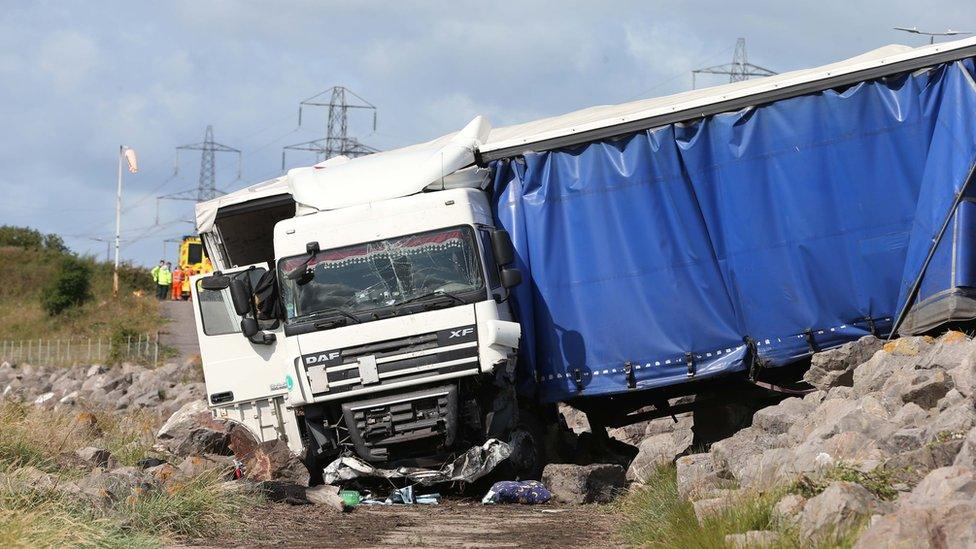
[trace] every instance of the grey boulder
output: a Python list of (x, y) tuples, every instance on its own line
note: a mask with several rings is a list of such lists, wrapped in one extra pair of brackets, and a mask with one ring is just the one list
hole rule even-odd
[(626, 488), (625, 470), (620, 465), (610, 464), (577, 465), (569, 464), (548, 464), (543, 471), (542, 481), (556, 501), (575, 504), (592, 503), (608, 503)]
[(820, 494), (807, 501), (799, 521), (799, 529), (803, 539), (825, 541), (834, 536), (841, 535), (844, 529), (855, 525), (858, 521), (877, 513), (885, 512), (887, 506), (865, 488), (853, 482), (835, 482)]
[(826, 390), (838, 386), (852, 386), (855, 368), (868, 360), (883, 347), (883, 342), (871, 334), (860, 339), (830, 350), (814, 354), (811, 360), (811, 366), (804, 376), (804, 380), (819, 389)]

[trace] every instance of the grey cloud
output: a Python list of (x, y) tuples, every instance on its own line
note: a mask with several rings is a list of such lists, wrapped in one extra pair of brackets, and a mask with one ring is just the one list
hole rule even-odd
[[(297, 101), (332, 85), (345, 84), (379, 106), (379, 126), (375, 134), (366, 118), (351, 122), (356, 136), (383, 149), (429, 139), (461, 127), (475, 114), (485, 114), (496, 125), (515, 123), (593, 105), (677, 92), (690, 87), (688, 71), (698, 63), (728, 62), (736, 36), (747, 36), (751, 61), (781, 71), (830, 62), (893, 42), (921, 45), (925, 40), (891, 31), (892, 25), (976, 29), (976, 16), (965, 1), (819, 2), (581, 2), (280, 2), (183, 0), (156, 4), (121, 2), (14, 3), (0, 12), (0, 124), (3, 132), (0, 221), (73, 235), (106, 236), (111, 233), (116, 151), (121, 142), (136, 148), (141, 155), (142, 173), (126, 177), (126, 203), (131, 207), (122, 221), (129, 237), (140, 234), (157, 217), (153, 189), (172, 176), (176, 145), (200, 140), (206, 124), (214, 124), (217, 140), (244, 150), (244, 180), (236, 181), (236, 161), (220, 158), (217, 181), (228, 190), (278, 173), (282, 145), (318, 137), (324, 130), (324, 112), (310, 112), (302, 128), (296, 128)], [(164, 239), (192, 230), (188, 224), (175, 224), (123, 249), (126, 257), (144, 263), (157, 260)], [(180, 176), (168, 181), (160, 193), (196, 187), (198, 156), (181, 155)], [(167, 202), (160, 207), (162, 220), (189, 217), (189, 202)], [(103, 247), (79, 236), (68, 239), (74, 249), (102, 253)], [(292, 166), (314, 160), (297, 154), (288, 158)]]

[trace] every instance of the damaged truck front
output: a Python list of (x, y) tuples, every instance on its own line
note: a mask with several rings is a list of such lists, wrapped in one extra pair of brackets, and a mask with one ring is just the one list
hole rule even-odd
[[(389, 467), (433, 467), (492, 439), (507, 441), (519, 431), (514, 374), (520, 331), (507, 303), (509, 290), (520, 282), (520, 273), (511, 267), (515, 254), (508, 233), (494, 228), (491, 209), (483, 189), (487, 182), (484, 169), (455, 170), (473, 164), (473, 148), (488, 130), (480, 117), (458, 134), (398, 155), (378, 155), (351, 163), (337, 159), (312, 168), (295, 170), (282, 180), (266, 184), (263, 196), (229, 195), (200, 210), (214, 221), (204, 235), (219, 267), (216, 274), (195, 280), (202, 357), (210, 401), (220, 416), (245, 423), (263, 438), (284, 436), (317, 472), (341, 455), (354, 455), (367, 463)], [(264, 261), (236, 260), (242, 246), (252, 251), (260, 238), (266, 239)], [(268, 415), (254, 406), (252, 398), (262, 391)], [(279, 202), (287, 205), (275, 219), (266, 219)], [(253, 216), (253, 224), (243, 219), (227, 222), (237, 216)], [(278, 425), (279, 433), (267, 431), (266, 423)], [(252, 378), (260, 377), (267, 386), (257, 387)], [(235, 341), (222, 332), (237, 330)], [(235, 226), (233, 236), (224, 227)]]

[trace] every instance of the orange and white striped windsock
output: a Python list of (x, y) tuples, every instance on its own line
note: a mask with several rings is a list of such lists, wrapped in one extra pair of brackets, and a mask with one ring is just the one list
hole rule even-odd
[(137, 173), (138, 169), (137, 158), (136, 153), (133, 149), (126, 147), (124, 150), (124, 155), (128, 165), (128, 170), (132, 173)]

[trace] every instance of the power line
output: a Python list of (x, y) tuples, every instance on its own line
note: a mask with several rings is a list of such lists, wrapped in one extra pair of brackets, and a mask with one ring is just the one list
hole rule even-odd
[(942, 32), (932, 32), (919, 30), (916, 25), (910, 28), (904, 27), (893, 27), (893, 29), (914, 34), (929, 36), (929, 44), (932, 45), (936, 36), (946, 36), (944, 37), (952, 36), (973, 34), (972, 32), (964, 31), (959, 31), (948, 28)]
[(292, 114), (288, 114), (272, 122), (260, 129), (238, 139), (242, 142), (245, 142), (253, 137), (266, 132), (278, 124), (291, 118)]
[(136, 201), (123, 208), (121, 212), (125, 213), (140, 205), (153, 196), (170, 182), (178, 176), (174, 173), (151, 190), (149, 191)]
[[(682, 70), (682, 71), (674, 73), (666, 79), (658, 82), (649, 88), (627, 98), (623, 101), (629, 101), (646, 98), (647, 94), (673, 81), (686, 75), (687, 69)], [(702, 59), (694, 65), (700, 65), (732, 50), (733, 46), (728, 46)]]
[[(174, 173), (155, 188), (134, 203), (122, 208), (122, 213), (126, 213), (153, 195), (177, 175)], [(107, 219), (107, 220), (91, 225), (87, 229), (80, 231), (79, 235), (82, 238), (95, 232), (112, 223), (114, 219)], [(142, 176), (144, 179), (146, 175), (160, 170), (161, 166), (156, 166), (146, 170), (142, 170)]]
[(178, 223), (188, 223), (192, 224), (193, 222), (186, 219), (178, 218), (162, 223), (157, 223), (144, 228), (141, 233), (133, 237), (126, 239), (126, 246), (140, 241), (150, 237), (171, 226)]
[[(202, 143), (190, 144), (178, 147), (173, 164), (173, 173), (145, 193), (140, 193), (139, 198), (123, 207), (122, 214), (131, 212), (155, 196), (157, 198), (156, 221), (152, 227), (159, 225), (159, 197), (156, 195), (179, 175), (179, 150), (201, 150), (201, 181), (202, 185), (198, 184), (198, 188), (168, 195), (164, 198), (199, 200), (200, 188), (204, 187), (204, 195), (211, 194), (215, 196), (222, 191), (216, 190), (216, 185), (211, 186), (209, 181), (216, 181), (216, 172), (217, 168), (215, 154), (212, 162), (208, 157), (208, 151), (202, 150), (210, 141), (213, 146), (213, 152), (234, 152), (238, 154), (238, 171), (237, 180), (241, 180), (242, 156), (241, 151), (213, 141), (212, 134), (212, 126), (208, 126)], [(80, 232), (63, 236), (67, 238), (73, 238), (101, 240), (97, 235), (100, 230), (111, 223), (110, 219), (92, 225)], [(276, 125), (292, 116), (287, 115), (247, 135), (247, 139), (257, 136), (268, 131)], [(300, 130), (299, 127), (277, 137), (272, 141), (247, 152), (253, 153), (272, 145), (287, 136)], [(158, 165), (142, 170), (144, 176), (159, 172), (163, 166)], [(211, 175), (211, 165), (213, 170), (213, 175)], [(94, 208), (90, 211), (100, 211)], [(214, 192), (209, 191), (212, 187)]]

